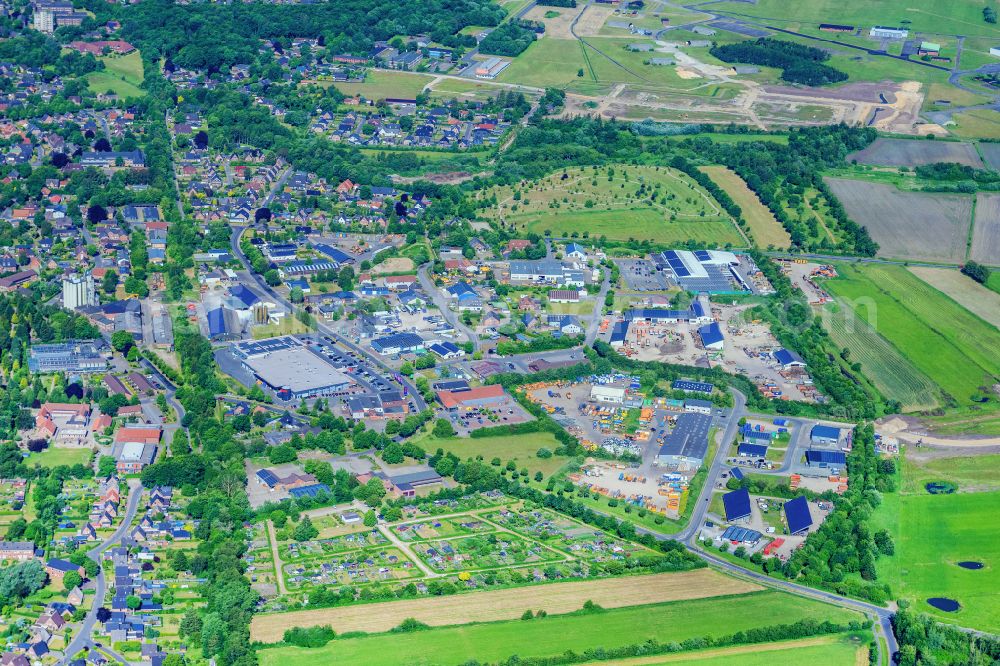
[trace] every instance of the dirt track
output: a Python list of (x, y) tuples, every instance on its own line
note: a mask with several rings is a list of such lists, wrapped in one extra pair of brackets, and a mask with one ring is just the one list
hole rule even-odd
[(296, 626), (305, 627), (330, 624), (337, 633), (354, 631), (383, 632), (396, 627), (406, 618), (415, 618), (429, 625), (440, 626), (461, 623), (498, 621), (518, 618), (528, 609), (557, 614), (579, 610), (587, 599), (605, 608), (613, 608), (744, 593), (760, 590), (760, 586), (724, 576), (709, 569), (700, 569), (695, 571), (588, 581), (557, 583), (510, 589), (354, 606), (255, 616), (251, 625), (251, 640), (269, 643), (281, 640), (285, 630)]

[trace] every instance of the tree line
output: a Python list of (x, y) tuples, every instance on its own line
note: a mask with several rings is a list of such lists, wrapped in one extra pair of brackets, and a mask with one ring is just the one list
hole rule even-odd
[(781, 78), (786, 81), (809, 86), (819, 86), (842, 82), (848, 79), (848, 74), (824, 64), (831, 56), (826, 51), (792, 42), (767, 38), (761, 38), (737, 43), (714, 45), (709, 51), (711, 55), (725, 62), (739, 62), (778, 68), (782, 69)]

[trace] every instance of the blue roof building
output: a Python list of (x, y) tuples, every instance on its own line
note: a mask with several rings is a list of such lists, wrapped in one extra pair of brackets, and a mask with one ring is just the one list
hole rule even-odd
[(788, 526), (789, 534), (796, 535), (806, 532), (813, 523), (807, 500), (805, 496), (800, 496), (788, 501), (784, 505), (784, 509), (786, 520)]
[(805, 455), (807, 464), (811, 465), (815, 464), (820, 466), (835, 465), (841, 466), (846, 465), (846, 456), (844, 452), (840, 451), (812, 450), (808, 450)]
[(723, 349), (724, 343), (724, 337), (717, 321), (712, 323), (699, 327), (698, 332), (702, 340), (703, 345), (706, 349), (713, 350), (719, 350)]
[(745, 443), (738, 446), (738, 455), (745, 457), (762, 458), (766, 456), (768, 446), (759, 444), (749, 444)]
[(729, 492), (723, 495), (723, 499), (726, 521), (734, 521), (744, 519), (750, 517), (751, 513), (751, 504), (749, 492), (744, 488)]
[(840, 429), (835, 427), (818, 424), (813, 426), (810, 432), (810, 438), (811, 442), (821, 444), (835, 444), (839, 442), (840, 438)]
[(774, 352), (773, 355), (774, 359), (781, 365), (786, 368), (793, 367), (804, 367), (806, 364), (801, 357), (796, 352), (782, 348)]
[(234, 304), (240, 309), (249, 309), (261, 300), (256, 294), (247, 287), (243, 285), (237, 285), (230, 288), (230, 293), (234, 300)]
[(306, 496), (313, 497), (322, 492), (329, 493), (331, 489), (326, 484), (320, 483), (293, 488), (288, 491), (290, 495), (297, 498)]

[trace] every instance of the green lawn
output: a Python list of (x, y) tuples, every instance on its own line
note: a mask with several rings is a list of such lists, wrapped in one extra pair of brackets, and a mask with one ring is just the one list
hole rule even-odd
[(573, 232), (588, 231), (592, 237), (606, 236), (612, 240), (646, 239), (663, 244), (673, 244), (690, 240), (717, 245), (743, 246), (745, 241), (727, 215), (713, 198), (687, 175), (665, 167), (615, 165), (601, 169), (569, 168), (526, 185), (495, 187), (481, 193), (482, 198), (496, 198), (496, 204), (480, 211), (484, 218), (512, 223), (526, 231), (542, 234), (547, 230), (556, 235), (568, 235)]
[(1000, 271), (991, 271), (991, 273), (986, 285), (988, 288), (1000, 294)]
[[(896, 595), (911, 600), (918, 611), (928, 613), (944, 621), (950, 621), (972, 628), (995, 633), (1000, 631), (1000, 539), (996, 538), (995, 519), (1000, 509), (1000, 492), (968, 493), (959, 492), (951, 495), (931, 495), (921, 491), (910, 494), (887, 494), (874, 519), (873, 529), (887, 527), (895, 538), (895, 555), (878, 560), (879, 579), (888, 583)], [(962, 606), (955, 614), (938, 611), (925, 603), (929, 597), (945, 597), (957, 600)], [(977, 561), (986, 564), (982, 570), (967, 570), (956, 565), (960, 561)], [(992, 466), (992, 476), (996, 476), (998, 467)]]
[(580, 69), (584, 69), (586, 77), (590, 78), (581, 44), (577, 41), (546, 37), (533, 43), (508, 66), (498, 77), (499, 81), (539, 87), (557, 87), (562, 88), (573, 82), (578, 80), (577, 74)]
[(81, 449), (55, 448), (51, 446), (40, 453), (32, 453), (26, 461), (29, 466), (36, 464), (49, 468), (55, 467), (63, 465), (70, 466), (77, 464), (87, 464), (91, 458), (91, 449)]
[(570, 649), (579, 652), (590, 648), (623, 646), (653, 639), (663, 642), (706, 636), (719, 636), (746, 629), (809, 619), (845, 622), (859, 618), (856, 614), (839, 608), (773, 591), (766, 591), (735, 597), (722, 597), (610, 610), (601, 613), (564, 615), (529, 621), (521, 620), (440, 628), (410, 633), (377, 635), (332, 641), (322, 648), (308, 649), (288, 647), (259, 651), (262, 666), (295, 666), (302, 664), (341, 662), (363, 664), (367, 666), (457, 664), (473, 659), (483, 662), (495, 662), (516, 655), (527, 657), (558, 655)]
[(105, 65), (105, 71), (110, 72), (120, 77), (124, 77), (129, 82), (139, 86), (144, 80), (144, 69), (140, 51), (134, 51), (124, 56), (106, 56), (99, 58)]
[(561, 445), (551, 433), (543, 432), (500, 437), (439, 439), (431, 437), (418, 441), (430, 454), (440, 448), (453, 453), (463, 460), (481, 455), (487, 463), (498, 456), (505, 465), (508, 460), (514, 460), (518, 468), (526, 467), (532, 475), (537, 471), (541, 471), (546, 478), (567, 463), (569, 459), (564, 456), (555, 456), (545, 459), (536, 457), (537, 450), (544, 448), (554, 451)]
[[(680, 663), (701, 666), (731, 666), (735, 664), (742, 666), (772, 666), (776, 663), (785, 663), (793, 658), (796, 663), (810, 663), (828, 666), (853, 666), (859, 663), (865, 663), (864, 654), (858, 654), (867, 649), (871, 636), (867, 634), (862, 637), (848, 634), (846, 635), (806, 639), (799, 641), (779, 642), (732, 648), (701, 651), (663, 657), (662, 661), (657, 660), (640, 662), (645, 666), (657, 666)], [(596, 664), (607, 662), (590, 662)]]
[(963, 308), (954, 301), (922, 281), (902, 266), (869, 264), (859, 265), (841, 263), (836, 265), (840, 277), (824, 282), (828, 289), (840, 299), (848, 299), (857, 315), (867, 322), (917, 368), (954, 398), (958, 405), (970, 405), (982, 386), (994, 383), (1000, 375), (1000, 331)]
[(140, 88), (134, 83), (129, 81), (127, 76), (124, 80), (122, 75), (109, 70), (93, 72), (87, 75), (88, 88), (92, 91), (99, 94), (107, 93), (109, 90), (120, 97), (125, 98), (145, 97), (146, 92)]
[(958, 455), (951, 457), (936, 458), (919, 462), (907, 457), (904, 463), (904, 474), (903, 491), (909, 493), (925, 493), (925, 484), (932, 481), (948, 481), (957, 485), (961, 491), (1000, 491), (1000, 454), (970, 456)]
[(434, 79), (429, 75), (401, 72), (369, 71), (363, 83), (337, 83), (336, 88), (347, 96), (361, 95), (368, 99), (379, 100), (387, 97), (412, 98), (421, 93), (426, 86)]

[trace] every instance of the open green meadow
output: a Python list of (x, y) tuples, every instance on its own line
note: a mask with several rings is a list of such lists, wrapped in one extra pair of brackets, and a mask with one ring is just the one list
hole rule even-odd
[(974, 405), (982, 396), (981, 387), (995, 383), (1000, 375), (1000, 331), (917, 278), (903, 266), (841, 263), (836, 265), (840, 277), (825, 281), (825, 285), (840, 301), (849, 303), (855, 314), (868, 323), (918, 369), (950, 395), (959, 406)]
[(393, 633), (335, 640), (318, 649), (287, 647), (259, 651), (262, 666), (295, 666), (302, 664), (341, 662), (366, 664), (370, 666), (456, 664), (472, 659), (482, 662), (495, 662), (516, 655), (523, 657), (556, 656), (568, 650), (580, 651), (601, 647), (617, 647), (645, 642), (650, 639), (665, 642), (705, 636), (720, 636), (747, 629), (808, 619), (847, 622), (860, 616), (850, 611), (773, 591), (609, 610), (601, 612), (551, 616), (530, 621), (518, 620), (438, 628), (409, 633)]
[(364, 81), (360, 83), (349, 82), (336, 84), (337, 89), (344, 94), (349, 96), (360, 95), (368, 99), (378, 100), (389, 97), (406, 98), (413, 98), (420, 93), (434, 78), (428, 75), (405, 72), (369, 71)]
[(539, 470), (547, 477), (555, 472), (570, 460), (564, 456), (553, 456), (549, 458), (540, 458), (536, 455), (539, 449), (545, 448), (554, 452), (560, 445), (553, 435), (547, 432), (541, 432), (509, 436), (476, 438), (457, 438), (439, 439), (431, 437), (417, 442), (432, 454), (438, 447), (454, 454), (463, 460), (480, 456), (488, 462), (498, 456), (505, 465), (508, 460), (513, 460), (519, 468), (526, 467), (532, 475)]
[(564, 87), (578, 79), (577, 74), (580, 69), (587, 70), (582, 44), (575, 40), (558, 39), (547, 37), (533, 43), (508, 66), (498, 77), (499, 81), (537, 87)]
[[(883, 503), (873, 519), (873, 529), (889, 529), (895, 540), (895, 555), (878, 559), (879, 579), (889, 584), (897, 596), (911, 600), (916, 610), (930, 614), (943, 621), (950, 621), (972, 628), (995, 633), (1000, 630), (1000, 540), (996, 539), (995, 518), (1000, 509), (1000, 492), (959, 492), (952, 494), (930, 495), (921, 486), (909, 494), (905, 492), (885, 495)], [(932, 608), (925, 600), (934, 596), (957, 600), (962, 607), (956, 612), (950, 613)], [(976, 571), (960, 567), (956, 564), (963, 561), (981, 562), (985, 567)], [(997, 467), (992, 465), (992, 472), (996, 476)]]
[(686, 175), (666, 167), (616, 166), (599, 169), (570, 168), (532, 183), (490, 188), (478, 195), (487, 205), (480, 213), (491, 221), (509, 224), (528, 232), (543, 233), (547, 230), (559, 236), (585, 232), (594, 237), (605, 236), (611, 240), (647, 239), (659, 243), (676, 243), (691, 240), (722, 245), (743, 246), (746, 242), (728, 216), (711, 196)]
[(140, 87), (144, 80), (144, 70), (140, 51), (135, 51), (123, 56), (113, 55), (103, 56), (98, 59), (105, 65), (105, 70), (93, 72), (87, 75), (88, 88), (93, 92), (102, 94), (111, 91), (122, 98), (139, 97), (145, 96), (146, 92)]
[(99, 58), (105, 65), (105, 70), (124, 77), (130, 82), (136, 85), (141, 84), (144, 80), (144, 68), (140, 52), (137, 50), (126, 55), (120, 56), (110, 55)]
[(926, 483), (936, 481), (945, 481), (955, 484), (963, 492), (1000, 491), (1000, 454), (984, 454), (971, 456), (965, 455), (932, 458), (928, 460), (918, 460), (913, 456), (905, 457), (902, 490), (905, 493), (924, 493)]
[(78, 464), (88, 464), (91, 458), (91, 450), (86, 448), (55, 448), (51, 446), (40, 453), (32, 453), (26, 461), (29, 466), (37, 464), (43, 467), (50, 468), (61, 466), (72, 466)]

